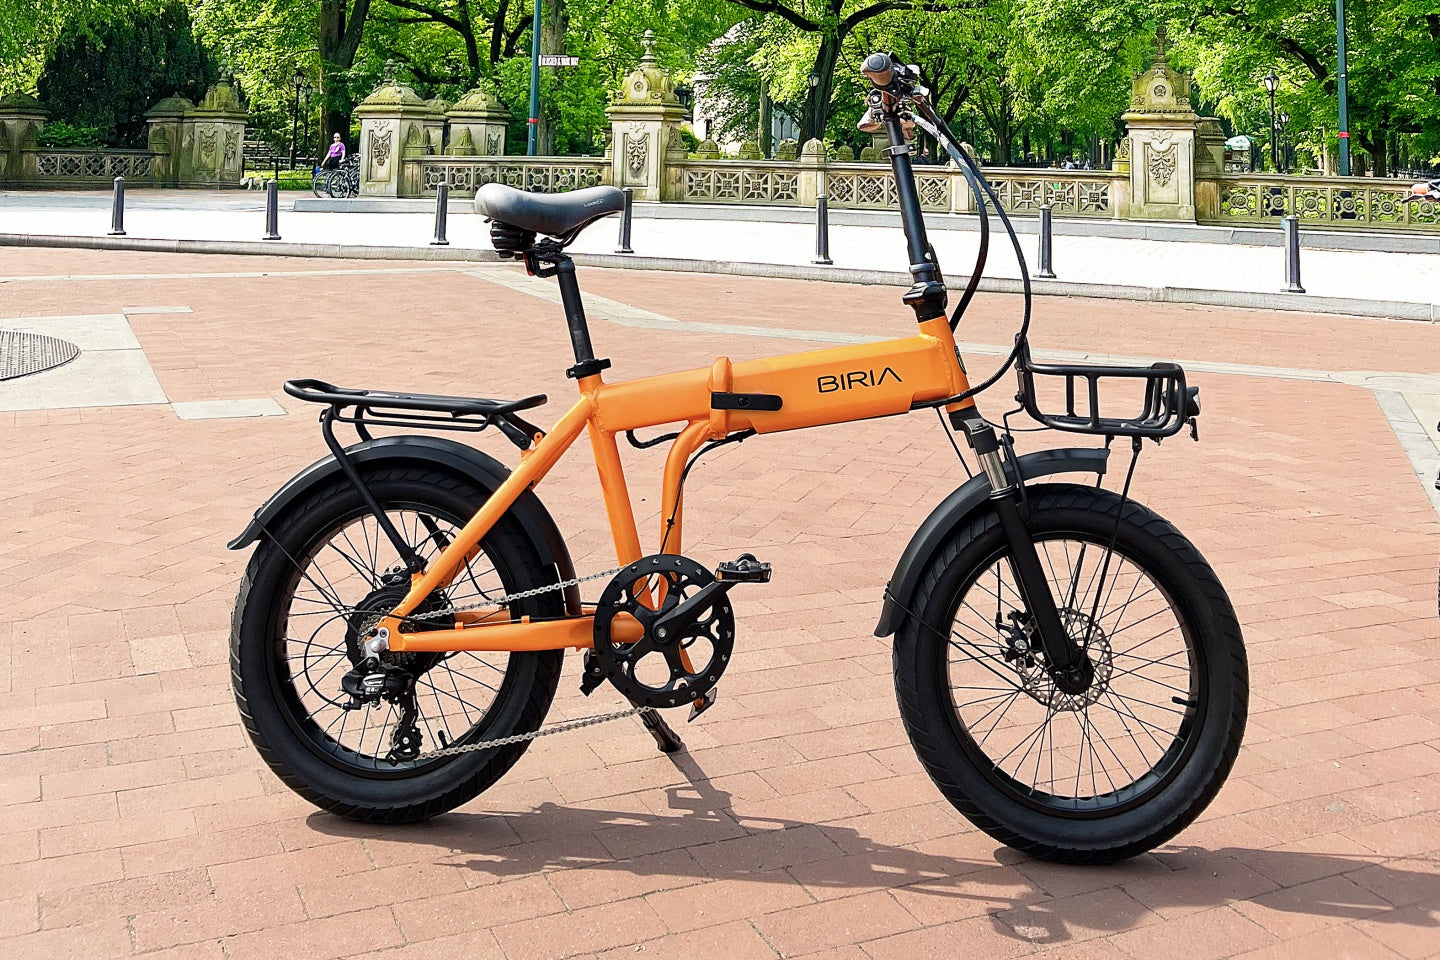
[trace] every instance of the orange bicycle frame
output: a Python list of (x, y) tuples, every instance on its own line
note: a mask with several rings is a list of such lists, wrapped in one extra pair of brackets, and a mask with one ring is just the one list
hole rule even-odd
[[(537, 485), (583, 433), (588, 430), (618, 562), (623, 566), (643, 556), (616, 440), (625, 431), (685, 422), (669, 449), (663, 473), (660, 541), (666, 552), (679, 553), (682, 541), (682, 474), (687, 460), (705, 443), (746, 429), (761, 434), (902, 414), (920, 405), (932, 405), (970, 389), (947, 320), (943, 315), (920, 323), (917, 335), (907, 338), (734, 363), (722, 356), (707, 368), (609, 384), (597, 373), (579, 379), (580, 399), (547, 434), (538, 434), (515, 470), (424, 571), (414, 574), (406, 597), (376, 627), (387, 631), (391, 651), (529, 651), (592, 647), (593, 611), (551, 620), (510, 619), (503, 608), (458, 614), (455, 628), (408, 633), (401, 629), (406, 617), (434, 592), (447, 587), (492, 528), (523, 492)], [(622, 616), (614, 626), (616, 640), (633, 641), (642, 635), (637, 621)], [(717, 394), (729, 396), (717, 410)], [(967, 399), (953, 408), (973, 406)]]

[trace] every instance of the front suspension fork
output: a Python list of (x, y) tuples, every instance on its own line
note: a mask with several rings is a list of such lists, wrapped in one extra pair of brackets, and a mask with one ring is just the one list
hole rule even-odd
[(1022, 600), (1029, 613), (1045, 657), (1048, 671), (1059, 690), (1067, 694), (1082, 693), (1089, 687), (1094, 675), (1093, 666), (1083, 648), (1064, 626), (1023, 512), (1021, 478), (1012, 479), (1006, 470), (998, 438), (993, 427), (972, 410), (973, 415), (957, 418), (991, 486), (990, 501), (1007, 541), (1011, 568)]

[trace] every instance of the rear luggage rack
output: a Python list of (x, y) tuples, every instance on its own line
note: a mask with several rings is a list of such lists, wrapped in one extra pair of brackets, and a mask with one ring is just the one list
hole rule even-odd
[[(1023, 349), (1016, 363), (1021, 388), (1017, 397), (1031, 417), (1048, 427), (1069, 432), (1128, 437), (1164, 438), (1176, 434), (1199, 414), (1198, 387), (1187, 387), (1184, 369), (1174, 362), (1158, 362), (1146, 367), (1073, 364), (1036, 364), (1031, 361), (1028, 349)], [(1101, 416), (1101, 381), (1144, 380), (1144, 395), (1138, 413), (1129, 417)], [(1036, 387), (1049, 379), (1052, 384), (1056, 378), (1063, 379), (1064, 413), (1042, 412)], [(1079, 381), (1083, 381), (1083, 390), (1076, 390)]]
[(299, 400), (331, 406), (324, 416), (328, 421), (352, 423), (363, 440), (371, 439), (367, 426), (382, 426), (476, 432), (495, 425), (522, 450), (528, 449), (540, 429), (517, 415), (518, 411), (537, 407), (547, 402), (546, 395), (536, 395), (516, 400), (504, 400), (407, 393), (339, 387), (317, 379), (298, 379), (284, 382), (283, 390)]

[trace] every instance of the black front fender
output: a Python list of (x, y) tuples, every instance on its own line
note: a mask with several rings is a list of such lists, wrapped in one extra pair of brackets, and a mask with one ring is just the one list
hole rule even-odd
[[(882, 613), (875, 631), (877, 638), (892, 635), (900, 628), (922, 575), (931, 558), (971, 514), (985, 507), (991, 488), (983, 474), (976, 474), (942, 501), (920, 526), (905, 549), (886, 588)], [(1110, 450), (1103, 448), (1061, 448), (1030, 453), (1017, 458), (1020, 476), (1023, 481), (1060, 473), (1089, 473), (1104, 476)], [(1013, 473), (1014, 468), (1007, 462), (1007, 471)]]
[[(357, 443), (346, 448), (346, 454), (358, 467), (407, 464), (437, 467), (463, 476), (491, 494), (509, 477), (509, 471), (503, 464), (481, 451), (449, 439), (427, 436), (407, 435), (381, 438)], [(528, 490), (521, 494), (509, 512), (521, 526), (543, 565), (553, 565), (560, 581), (575, 577), (573, 563), (563, 538), (551, 515), (534, 493)], [(261, 506), (245, 529), (227, 545), (231, 549), (242, 549), (258, 540), (278, 517), (294, 502), (312, 488), (342, 473), (340, 463), (331, 455), (307, 467), (286, 483)], [(565, 591), (567, 609), (576, 615), (579, 611), (579, 591), (572, 587)]]

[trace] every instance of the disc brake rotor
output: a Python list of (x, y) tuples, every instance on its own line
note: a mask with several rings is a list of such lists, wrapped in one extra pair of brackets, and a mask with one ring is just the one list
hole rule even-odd
[[(695, 618), (690, 625), (659, 638), (654, 629), (656, 622), (715, 580), (712, 574), (697, 562), (678, 555), (663, 554), (644, 558), (619, 571), (599, 597), (594, 620), (594, 657), (597, 665), (618, 691), (638, 706), (673, 707), (692, 702), (713, 690), (734, 651), (734, 612), (724, 595), (717, 595)], [(618, 627), (633, 618), (643, 630), (641, 638), (631, 641), (620, 640), (626, 631)]]

